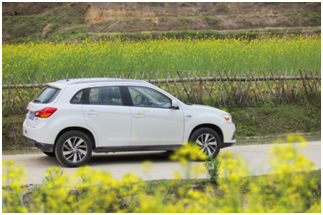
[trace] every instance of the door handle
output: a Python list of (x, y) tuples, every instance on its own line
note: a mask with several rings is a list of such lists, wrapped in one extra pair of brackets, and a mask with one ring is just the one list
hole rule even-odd
[(89, 111), (91, 112), (86, 112), (87, 115), (98, 115), (98, 112), (96, 112), (93, 110)]
[(133, 117), (138, 118), (144, 118), (144, 116), (142, 115), (133, 115)]

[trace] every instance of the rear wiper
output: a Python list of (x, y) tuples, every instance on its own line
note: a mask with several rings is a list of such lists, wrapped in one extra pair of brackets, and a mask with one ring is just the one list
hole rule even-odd
[(34, 98), (33, 102), (37, 103), (42, 101), (35, 99)]

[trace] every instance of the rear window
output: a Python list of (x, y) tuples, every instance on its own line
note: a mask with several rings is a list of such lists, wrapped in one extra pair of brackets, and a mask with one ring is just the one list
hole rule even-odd
[(85, 97), (84, 95), (86, 90), (84, 90), (86, 89), (82, 90), (76, 93), (72, 99), (71, 99), (70, 103), (75, 104), (83, 104), (83, 98)]
[(39, 95), (37, 98), (32, 101), (35, 103), (48, 103), (54, 100), (60, 91), (60, 89), (58, 89), (50, 87), (46, 87)]

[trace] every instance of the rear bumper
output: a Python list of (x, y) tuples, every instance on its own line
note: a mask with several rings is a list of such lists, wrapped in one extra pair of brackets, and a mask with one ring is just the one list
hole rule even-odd
[(33, 145), (38, 148), (45, 152), (53, 152), (54, 148), (54, 145), (51, 144), (39, 143), (36, 141), (32, 139), (25, 136), (24, 137), (26, 142), (29, 144)]

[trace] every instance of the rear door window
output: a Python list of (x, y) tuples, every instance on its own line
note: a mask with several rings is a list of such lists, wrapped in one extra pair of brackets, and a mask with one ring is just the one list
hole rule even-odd
[(59, 93), (60, 91), (60, 89), (50, 87), (46, 87), (39, 95), (36, 99), (33, 100), (34, 103), (48, 103), (54, 100)]
[(118, 86), (110, 86), (108, 87), (103, 87), (91, 88), (89, 94), (89, 104), (108, 105), (123, 105), (123, 102), (121, 96), (120, 90)]

